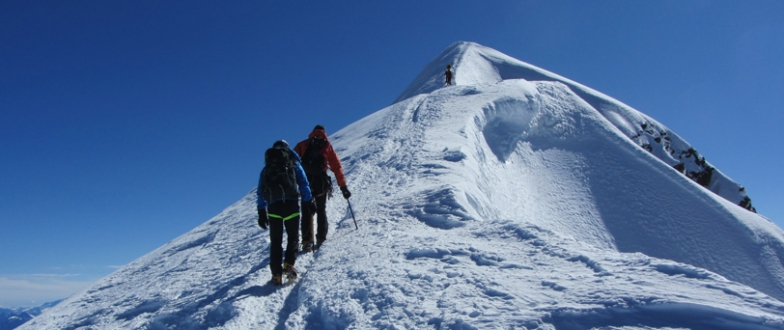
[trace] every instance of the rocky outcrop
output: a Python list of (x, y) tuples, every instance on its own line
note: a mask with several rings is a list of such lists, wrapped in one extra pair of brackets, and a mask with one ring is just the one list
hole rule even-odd
[[(724, 191), (720, 188), (728, 186), (720, 181), (731, 181), (715, 169), (697, 150), (681, 141), (674, 143), (670, 133), (667, 129), (658, 127), (654, 123), (646, 122), (640, 125), (640, 129), (636, 135), (629, 137), (642, 148), (652, 153), (662, 160), (669, 163), (676, 170), (700, 185), (748, 210), (756, 213), (750, 198), (746, 195), (745, 188), (736, 184), (737, 190)], [(660, 155), (662, 150), (666, 155)]]

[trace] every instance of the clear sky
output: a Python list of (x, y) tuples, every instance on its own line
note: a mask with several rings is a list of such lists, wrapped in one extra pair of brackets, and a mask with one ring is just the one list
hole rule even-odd
[(686, 139), (717, 168), (745, 187), (758, 211), (780, 225), (784, 224), (784, 156), (782, 152), (784, 107), (784, 0), (724, 1), (678, 0), (652, 1), (345, 1), (337, 3), (322, 1), (139, 1), (0, 1), (0, 225), (0, 306), (32, 305), (62, 297), (128, 263), (201, 224), (255, 188), (265, 149), (281, 137), (292, 143), (304, 139), (316, 123), (325, 125), (329, 134), (391, 103), (432, 59), (456, 40), (473, 41), (596, 89), (653, 117)]

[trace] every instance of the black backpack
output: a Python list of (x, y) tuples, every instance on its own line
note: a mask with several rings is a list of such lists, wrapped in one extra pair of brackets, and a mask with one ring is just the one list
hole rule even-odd
[(308, 176), (313, 176), (319, 174), (324, 173), (326, 168), (326, 159), (323, 151), (327, 144), (327, 140), (317, 136), (309, 139), (308, 145), (301, 162), (303, 169)]
[(296, 199), (299, 194), (296, 176), (296, 162), (290, 154), (290, 150), (272, 148), (265, 151), (265, 167), (261, 174), (262, 178), (262, 196), (266, 201), (271, 203), (273, 200), (292, 199)]

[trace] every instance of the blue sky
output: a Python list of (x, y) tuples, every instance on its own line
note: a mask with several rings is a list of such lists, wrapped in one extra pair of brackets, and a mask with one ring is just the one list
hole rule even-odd
[(33, 305), (72, 291), (113, 271), (201, 224), (250, 191), (256, 184), (265, 149), (279, 138), (293, 143), (305, 138), (316, 123), (325, 125), (329, 134), (391, 103), (430, 61), (454, 41), (474, 41), (603, 92), (653, 117), (686, 139), (717, 168), (744, 186), (759, 212), (782, 226), (784, 219), (783, 133), (784, 105), (784, 2), (776, 0), (732, 1), (550, 1), (411, 1), (377, 2), (234, 1), (229, 4), (207, 1), (60, 2), (56, 1), (0, 2), (0, 245), (0, 306)]

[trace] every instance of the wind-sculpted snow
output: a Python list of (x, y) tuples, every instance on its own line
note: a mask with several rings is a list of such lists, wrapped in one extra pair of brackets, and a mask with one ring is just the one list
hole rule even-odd
[[(470, 66), (473, 60), (501, 56), (469, 44), (442, 59), (457, 64), (456, 86), (431, 88), (435, 78), (420, 75), (424, 85), (408, 88), (417, 92), (336, 132), (330, 138), (342, 161), (352, 195), (351, 202), (359, 227), (357, 231), (345, 200), (335, 197), (327, 203), (331, 226), (329, 238), (318, 252), (298, 258), (299, 281), (283, 287), (270, 286), (268, 233), (256, 227), (254, 192), (196, 229), (126, 266), (21, 328), (26, 329), (570, 329), (784, 329), (784, 269), (780, 259), (784, 252), (784, 232), (769, 221), (718, 196), (679, 172), (665, 156), (641, 147), (640, 141), (654, 141), (662, 125), (633, 139), (639, 119), (650, 120), (631, 109), (585, 96), (595, 95), (555, 79), (519, 79), (526, 71), (511, 60), (500, 66)], [(684, 148), (687, 144), (669, 132), (669, 150)], [(483, 80), (484, 70), (499, 79)]]
[[(493, 49), (469, 42), (456, 42), (427, 65), (420, 75), (413, 81), (394, 102), (398, 102), (422, 93), (431, 93), (443, 87), (442, 75), (447, 64), (453, 64), (455, 73), (454, 84), (471, 86), (495, 84), (505, 80), (522, 79), (529, 81), (550, 81), (563, 83), (576, 95), (595, 109), (629, 138), (664, 162), (674, 167), (690, 178), (722, 197), (747, 209), (755, 211), (744, 188), (716, 169), (690, 145), (676, 134), (653, 119), (610, 97), (588, 87), (556, 74), (531, 65), (510, 57)], [(504, 141), (496, 141), (494, 136), (488, 136), (488, 143), (494, 143), (502, 149)], [(503, 135), (505, 129), (515, 129), (516, 125), (515, 121), (509, 121), (510, 128), (503, 127), (497, 132)]]

